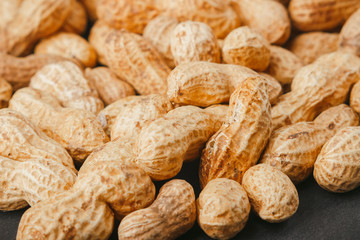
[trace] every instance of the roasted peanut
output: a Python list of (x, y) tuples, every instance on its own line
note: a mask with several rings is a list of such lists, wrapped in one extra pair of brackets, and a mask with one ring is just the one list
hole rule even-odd
[(117, 77), (109, 68), (103, 67), (98, 67), (93, 69), (89, 68), (85, 69), (85, 76), (89, 81), (96, 89), (99, 94), (100, 98), (103, 100), (106, 105), (108, 105), (120, 99), (128, 96), (135, 95), (135, 91), (131, 85)]
[(118, 235), (119, 239), (157, 239), (161, 240), (170, 239), (175, 239), (189, 230), (193, 225), (196, 219), (196, 207), (194, 190), (190, 184), (183, 180), (172, 180), (162, 186), (156, 199), (150, 207), (136, 211), (126, 216), (121, 222), (118, 231)]
[(111, 32), (113, 29), (104, 22), (100, 21), (96, 21), (98, 22), (95, 22), (91, 29), (88, 40), (95, 50), (97, 54), (98, 60), (101, 64), (106, 65), (108, 65), (105, 58), (105, 49), (104, 47), (107, 34)]
[(39, 43), (34, 50), (35, 54), (47, 54), (58, 55), (66, 58), (73, 59), (77, 61), (87, 67), (92, 67), (96, 65), (96, 57), (97, 59), (96, 53), (92, 46), (83, 38), (75, 34), (71, 33), (66, 33), (63, 32), (56, 34), (42, 40)]
[(270, 104), (268, 98), (267, 87), (267, 83), (262, 77), (249, 77), (242, 82), (231, 96), (227, 122), (223, 124), (219, 131), (214, 134), (207, 143), (201, 157), (199, 172), (200, 183), (203, 188), (211, 180), (217, 178), (227, 178), (235, 180), (241, 183), (243, 175), (247, 169), (256, 164), (270, 136), (271, 123)]
[(342, 103), (345, 101), (351, 86), (360, 79), (360, 59), (354, 55), (342, 52), (336, 52), (322, 56), (312, 64), (301, 68), (293, 80), (291, 87), (292, 91), (283, 95), (279, 98), (277, 104), (271, 109), (274, 130), (282, 126), (291, 124), (302, 121), (311, 121), (320, 113), (328, 108)]
[(359, 158), (360, 154), (359, 150), (360, 144), (360, 127), (357, 126), (353, 127), (347, 127), (342, 129), (324, 145), (314, 165), (314, 177), (318, 184), (325, 190), (333, 192), (346, 192), (352, 190), (360, 185), (360, 162)]
[(57, 63), (47, 65), (40, 70), (31, 78), (30, 87), (50, 93), (56, 98), (57, 98), (63, 107), (70, 107), (80, 109), (84, 109), (97, 114), (103, 107), (103, 103), (98, 97), (96, 90), (91, 87), (88, 81), (84, 78), (83, 73), (77, 65), (68, 61), (64, 61)]
[(360, 22), (360, 9), (357, 10), (357, 11), (353, 13), (349, 19), (346, 22), (342, 28), (341, 33), (340, 31), (339, 47), (342, 48), (348, 49), (353, 52), (358, 56), (360, 56), (360, 32), (359, 28)]
[(224, 43), (222, 50), (223, 55), (223, 59), (226, 63), (233, 64), (241, 65), (259, 71), (264, 71), (268, 67), (270, 60), (270, 45), (267, 40), (258, 33), (248, 27), (241, 27), (234, 30), (225, 38)]
[(217, 40), (212, 30), (209, 26), (204, 23), (198, 22), (187, 21), (178, 24), (174, 29), (171, 35), (171, 52), (175, 62), (175, 65), (178, 65), (182, 63), (198, 61), (220, 62), (220, 49), (217, 43)]
[(252, 167), (244, 174), (242, 185), (245, 189), (248, 195), (251, 204), (256, 213), (264, 220), (270, 222), (282, 222), (294, 215), (297, 210), (299, 203), (299, 199), (297, 191), (294, 185), (288, 177), (279, 170), (266, 164), (259, 164)]
[(0, 77), (0, 108), (4, 108), (8, 106), (8, 103), (12, 95), (13, 91), (12, 87), (7, 81)]
[(243, 229), (248, 219), (251, 207), (245, 190), (240, 184), (233, 180), (222, 178), (211, 180), (201, 192), (197, 201), (198, 222), (200, 226), (209, 237), (217, 239), (230, 239)]
[(283, 127), (274, 131), (271, 136), (268, 145), (263, 154), (260, 162), (268, 164), (284, 172), (295, 184), (304, 181), (311, 173), (316, 159), (322, 147), (336, 132), (345, 127), (350, 126), (355, 126), (359, 125), (359, 117), (351, 108), (344, 104), (334, 107), (328, 109), (322, 113), (312, 122), (301, 122), (286, 126)]
[(80, 34), (84, 33), (86, 29), (87, 25), (87, 16), (86, 11), (83, 5), (77, 0), (73, 0), (71, 10), (69, 14), (65, 20), (60, 30), (61, 31)]

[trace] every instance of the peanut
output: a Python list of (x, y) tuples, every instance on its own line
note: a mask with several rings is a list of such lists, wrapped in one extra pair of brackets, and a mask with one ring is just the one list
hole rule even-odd
[(351, 91), (350, 98), (350, 106), (358, 113), (360, 113), (360, 81), (356, 82), (358, 83), (355, 83)]
[(175, 65), (178, 65), (182, 63), (198, 61), (220, 62), (220, 49), (217, 43), (217, 40), (212, 30), (209, 26), (204, 23), (198, 22), (187, 21), (181, 23), (176, 26), (172, 32), (170, 41), (171, 43), (171, 52), (175, 62)]
[(85, 76), (89, 81), (96, 89), (100, 97), (106, 105), (108, 105), (120, 99), (128, 96), (135, 95), (135, 91), (131, 85), (117, 77), (109, 68), (103, 67), (98, 67), (93, 69), (89, 68), (85, 69)]
[(87, 25), (87, 16), (86, 11), (83, 5), (77, 0), (73, 0), (71, 10), (68, 16), (62, 26), (60, 30), (61, 31), (79, 34), (80, 35), (84, 33), (86, 29)]
[(360, 140), (360, 127), (356, 126), (354, 127), (347, 127), (342, 129), (324, 145), (315, 163), (314, 170), (314, 177), (318, 184), (325, 190), (333, 192), (347, 192), (354, 189), (360, 185), (360, 178), (359, 174), (360, 170), (359, 152)]
[(340, 48), (351, 49), (349, 50), (353, 52), (358, 56), (360, 56), (360, 31), (358, 26), (360, 25), (360, 9), (357, 10), (357, 11), (353, 13), (349, 19), (346, 22), (342, 28), (340, 33), (339, 46)]
[(268, 67), (270, 60), (270, 45), (267, 40), (258, 33), (248, 27), (241, 27), (236, 29), (231, 32), (227, 36), (224, 41), (224, 45), (222, 49), (223, 56), (223, 60), (227, 63), (232, 64), (236, 64), (240, 65), (259, 71), (264, 71)]
[(103, 103), (98, 97), (96, 90), (91, 87), (88, 81), (84, 78), (83, 73), (77, 65), (68, 61), (65, 61), (47, 65), (40, 70), (31, 78), (30, 87), (43, 91), (46, 91), (51, 94), (56, 98), (57, 98), (63, 107), (70, 107), (80, 109), (84, 109), (94, 113), (96, 113), (103, 109)]
[(105, 49), (105, 57), (109, 67), (113, 70), (116, 75), (125, 80), (132, 85), (139, 94), (146, 95), (155, 93), (156, 94), (165, 94), (167, 88), (166, 83), (166, 79), (171, 70), (166, 64), (160, 53), (146, 39), (139, 35), (122, 29), (123, 30), (114, 30), (107, 34)]
[(231, 96), (227, 122), (223, 124), (219, 131), (214, 134), (207, 143), (201, 157), (199, 172), (200, 183), (203, 188), (211, 180), (217, 178), (227, 178), (235, 180), (241, 183), (243, 175), (247, 169), (256, 164), (270, 136), (271, 121), (270, 110), (270, 104), (268, 98), (267, 87), (267, 83), (262, 77), (249, 77), (242, 82)]
[(13, 20), (21, 3), (24, 0), (3, 0), (1, 1), (0, 2), (0, 29), (4, 29), (7, 25), (7, 24)]
[(248, 195), (251, 204), (254, 210), (259, 216), (262, 219), (269, 222), (282, 222), (294, 215), (297, 210), (299, 203), (299, 199), (297, 191), (294, 185), (288, 177), (283, 173), (281, 171), (266, 164), (258, 164), (258, 165), (251, 167), (244, 175), (242, 184)]
[(196, 207), (194, 190), (190, 184), (183, 180), (172, 180), (163, 185), (159, 192), (159, 194), (153, 204), (147, 208), (136, 211), (126, 216), (121, 222), (118, 231), (118, 235), (119, 239), (157, 239), (161, 240), (170, 239), (175, 239), (189, 230), (193, 225), (196, 219)]
[(113, 29), (104, 22), (100, 21), (96, 21), (98, 22), (95, 22), (91, 29), (88, 40), (95, 50), (97, 54), (99, 63), (103, 64), (104, 65), (108, 65), (106, 61), (105, 55), (105, 49), (104, 47), (107, 34), (113, 30)]
[(259, 73), (261, 76), (268, 80), (268, 89), (269, 101), (271, 105), (277, 104), (276, 103), (278, 98), (282, 95), (283, 91), (281, 84), (273, 77), (265, 73)]
[(96, 57), (97, 59), (96, 53), (92, 46), (83, 38), (73, 33), (67, 33), (61, 32), (44, 39), (39, 42), (34, 50), (35, 54), (49, 54), (58, 55), (66, 58), (73, 59), (77, 61), (87, 67), (92, 67), (96, 65)]
[(344, 102), (351, 86), (360, 79), (360, 59), (354, 55), (341, 52), (336, 52), (322, 56), (312, 64), (301, 68), (293, 80), (291, 87), (292, 91), (283, 95), (279, 98), (277, 104), (271, 109), (274, 130), (282, 126), (291, 124), (302, 121), (311, 121), (320, 113), (330, 107), (335, 106)]
[(13, 91), (12, 87), (7, 81), (0, 77), (0, 108), (4, 108), (8, 106), (8, 103), (12, 95)]
[(271, 135), (268, 145), (263, 154), (260, 162), (268, 164), (282, 171), (296, 184), (305, 180), (311, 173), (316, 159), (323, 145), (334, 135), (341, 129), (348, 126), (355, 126), (359, 125), (359, 118), (355, 112), (351, 108), (344, 104), (330, 108), (323, 112), (312, 122), (301, 122), (286, 126), (276, 130)]
[(233, 180), (222, 178), (211, 180), (201, 192), (197, 201), (198, 222), (200, 226), (209, 237), (217, 239), (230, 239), (243, 229), (248, 219), (251, 207), (245, 190), (240, 184)]
[(99, 0), (80, 0), (80, 1), (84, 6), (87, 12), (87, 14), (90, 20), (93, 21), (97, 20), (97, 7)]

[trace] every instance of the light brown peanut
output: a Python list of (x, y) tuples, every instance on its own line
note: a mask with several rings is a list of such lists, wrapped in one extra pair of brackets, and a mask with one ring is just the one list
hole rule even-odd
[(281, 4), (275, 1), (253, 0), (231, 0), (232, 4), (243, 24), (261, 33), (270, 43), (275, 44), (284, 44), (290, 36), (291, 25), (289, 17), (286, 8)]
[(324, 145), (314, 165), (314, 177), (318, 184), (325, 190), (333, 192), (347, 192), (354, 189), (360, 185), (360, 174), (359, 176), (360, 168), (360, 127), (356, 126), (357, 127), (347, 127), (342, 129)]
[(74, 63), (66, 61), (47, 65), (40, 70), (31, 78), (30, 87), (50, 93), (56, 98), (57, 98), (63, 107), (68, 107), (87, 110), (94, 113), (98, 113), (103, 107), (103, 103), (98, 97), (96, 90), (92, 88), (88, 81), (84, 78), (82, 70)]
[(48, 54), (57, 55), (78, 61), (81, 64), (87, 67), (92, 67), (96, 65), (97, 59), (96, 53), (92, 46), (83, 38), (73, 33), (68, 33), (62, 32), (53, 35), (47, 38), (42, 39), (36, 46), (35, 51), (34, 49), (35, 54)]
[(295, 186), (287, 176), (279, 170), (266, 164), (259, 164), (252, 167), (244, 174), (242, 185), (248, 194), (250, 202), (255, 212), (264, 220), (270, 222), (282, 222), (294, 215), (298, 208), (299, 202), (298, 194)]
[(207, 143), (201, 157), (199, 172), (200, 183), (203, 188), (211, 180), (217, 178), (229, 178), (241, 183), (243, 175), (247, 169), (256, 164), (270, 136), (271, 130), (271, 123), (270, 104), (268, 98), (267, 87), (267, 83), (262, 77), (247, 77), (237, 88), (231, 96), (227, 122), (223, 124), (219, 131), (214, 134)]
[(271, 136), (268, 144), (263, 154), (260, 162), (268, 164), (282, 171), (296, 184), (305, 180), (312, 172), (315, 161), (323, 145), (334, 135), (341, 129), (348, 126), (355, 126), (359, 125), (359, 117), (351, 108), (344, 104), (334, 107), (328, 109), (322, 113), (312, 122), (301, 122), (286, 126), (283, 127), (274, 131)]
[(7, 81), (0, 77), (0, 108), (4, 108), (8, 106), (8, 103), (12, 95), (13, 91), (12, 87)]
[(235, 64), (240, 65), (259, 71), (264, 71), (268, 67), (270, 60), (270, 45), (268, 41), (264, 38), (257, 32), (245, 26), (236, 29), (229, 33), (225, 39), (224, 44), (222, 50), (223, 58), (224, 62), (231, 64)]
[(68, 191), (47, 200), (43, 201), (29, 209), (22, 216), (17, 234), (17, 239), (37, 239), (41, 238), (50, 239), (95, 239), (104, 240), (108, 239), (113, 229), (114, 221), (114, 215), (119, 218), (133, 211), (147, 206), (153, 201), (155, 194), (155, 188), (149, 177), (140, 169), (132, 165), (129, 165), (116, 160), (109, 160), (104, 162), (99, 162), (82, 167), (78, 174), (78, 178), (73, 187)]
[(217, 43), (217, 40), (211, 28), (207, 25), (205, 23), (189, 21), (187, 21), (178, 24), (173, 30), (171, 36), (170, 43), (171, 41), (171, 52), (175, 62), (175, 65), (178, 65), (182, 63), (192, 62), (197, 61), (220, 62), (220, 49)]
[(62, 108), (57, 99), (48, 93), (28, 88), (24, 88), (17, 91), (12, 98), (10, 102), (9, 108), (20, 112), (27, 117), (45, 133), (64, 147), (69, 153), (78, 163), (82, 163), (89, 154), (97, 147), (107, 142), (108, 138), (101, 125), (97, 120), (94, 114), (82, 109)]
[(157, 197), (150, 207), (136, 211), (126, 216), (121, 222), (118, 231), (118, 235), (119, 239), (157, 239), (161, 240), (170, 239), (175, 239), (185, 233), (193, 226), (196, 219), (196, 207), (194, 190), (190, 184), (183, 180), (172, 180), (162, 186)]
[(23, 0), (4, 0), (0, 1), (0, 29), (4, 29), (7, 25), (7, 24), (13, 20), (17, 12), (20, 5)]
[(73, 0), (72, 3), (71, 10), (69, 14), (65, 20), (60, 30), (61, 31), (79, 34), (80, 35), (84, 33), (86, 29), (87, 25), (87, 16), (86, 11), (83, 5), (77, 0)]
[(279, 98), (277, 103), (271, 110), (273, 122), (273, 130), (282, 126), (291, 124), (302, 121), (311, 121), (320, 113), (328, 108), (342, 103), (345, 101), (351, 86), (360, 79), (360, 59), (354, 55), (342, 52), (336, 52), (322, 56), (312, 64), (304, 67), (299, 70), (292, 83), (290, 92), (283, 95)]
[(360, 22), (360, 9), (356, 10), (346, 22), (342, 28), (340, 35), (339, 44), (339, 48), (344, 49), (342, 48), (348, 49), (354, 53), (358, 56), (360, 56), (360, 32), (359, 28)]
[(117, 77), (109, 68), (103, 67), (98, 67), (93, 69), (89, 68), (85, 69), (85, 76), (89, 81), (96, 89), (100, 97), (106, 105), (108, 105), (120, 99), (128, 96), (135, 95), (135, 91), (131, 85)]
[(174, 29), (179, 23), (176, 18), (160, 15), (149, 22), (145, 28), (143, 35), (145, 39), (152, 43), (155, 47), (163, 56), (167, 64), (170, 68), (174, 68), (175, 66), (174, 60), (173, 56), (171, 52), (171, 35)]
[(258, 73), (268, 81), (268, 89), (269, 101), (271, 105), (277, 104), (276, 103), (278, 98), (282, 95), (283, 91), (282, 87), (278, 80), (271, 76), (271, 75), (264, 73)]
[(198, 222), (200, 226), (209, 237), (216, 239), (228, 239), (232, 238), (243, 229), (248, 219), (251, 208), (247, 194), (243, 187), (240, 184), (233, 180), (222, 178), (211, 180), (201, 192), (197, 201)]
[(154, 94), (166, 94), (167, 86), (166, 79), (171, 70), (170, 69), (161, 55), (149, 41), (137, 34), (129, 32), (123, 29), (119, 30), (114, 30), (107, 34), (105, 49), (105, 58), (108, 65), (116, 75), (125, 80), (133, 86), (138, 93), (143, 95)]
[(351, 91), (350, 98), (350, 106), (358, 113), (360, 113), (360, 81), (356, 82), (358, 83), (355, 83)]
[(96, 51), (99, 63), (103, 64), (104, 65), (108, 65), (106, 61), (105, 55), (105, 49), (104, 47), (107, 34), (111, 32), (113, 29), (104, 22), (102, 21), (96, 21), (92, 27), (88, 38), (89, 43), (92, 45), (95, 50)]
[(292, 20), (296, 28), (302, 31), (315, 31), (330, 30), (336, 27), (344, 22), (356, 9), (360, 7), (360, 2), (356, 0), (292, 0), (289, 6), (289, 12)]
[(339, 35), (338, 33), (314, 32), (306, 33), (297, 35), (290, 43), (290, 51), (291, 51), (302, 60), (305, 65), (309, 64), (313, 62), (322, 55), (337, 51), (338, 47)]

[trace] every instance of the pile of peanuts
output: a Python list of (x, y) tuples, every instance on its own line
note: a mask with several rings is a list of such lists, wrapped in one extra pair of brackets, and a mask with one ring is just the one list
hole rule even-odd
[[(351, 191), (360, 185), (360, 0), (70, 0), (0, 0), (0, 175), (0, 211), (11, 211), (30, 206), (23, 215), (18, 228), (17, 239), (108, 239), (113, 232), (115, 219), (120, 220), (118, 239), (175, 239), (191, 229), (196, 220), (203, 231), (213, 239), (230, 239), (243, 229), (252, 209), (261, 219), (273, 223), (285, 221), (296, 213), (299, 203), (296, 186), (312, 175), (322, 189), (339, 193)], [(197, 200), (192, 186), (184, 180), (174, 179), (164, 184), (157, 195), (153, 181), (163, 181), (176, 177), (185, 161), (197, 161), (199, 165), (198, 177), (202, 190)]]

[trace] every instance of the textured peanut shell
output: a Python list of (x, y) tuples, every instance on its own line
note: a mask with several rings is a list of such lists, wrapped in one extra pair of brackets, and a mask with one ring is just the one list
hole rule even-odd
[(171, 52), (171, 35), (174, 29), (178, 23), (177, 19), (170, 16), (166, 16), (160, 15), (149, 22), (145, 28), (143, 34), (144, 38), (151, 42), (154, 46), (163, 56), (165, 61), (170, 68), (174, 68), (175, 66), (174, 60), (173, 56)]
[(314, 32), (304, 33), (297, 36), (291, 41), (289, 49), (292, 52), (302, 60), (305, 65), (309, 64), (313, 62), (322, 55), (334, 52), (338, 49), (339, 33)]
[(108, 65), (116, 75), (125, 80), (133, 86), (138, 93), (142, 95), (155, 94), (165, 94), (167, 89), (166, 79), (171, 70), (170, 69), (161, 55), (149, 41), (137, 34), (129, 32), (123, 29), (119, 30), (113, 30), (107, 35), (105, 47), (105, 58)]
[(197, 201), (197, 209), (198, 217), (197, 217), (199, 225), (208, 236), (215, 239), (228, 239), (232, 238), (243, 229), (248, 219), (251, 208), (247, 194), (243, 187), (240, 184), (233, 180), (222, 178), (218, 178), (209, 182), (201, 192)]
[(217, 40), (211, 28), (207, 25), (205, 23), (189, 21), (187, 21), (178, 24), (173, 30), (171, 36), (170, 43), (171, 41), (171, 52), (175, 62), (175, 65), (178, 65), (182, 63), (192, 62), (197, 61), (220, 62), (220, 49), (217, 43)]
[(324, 189), (328, 191), (341, 193), (351, 191), (360, 185), (360, 150), (360, 127), (351, 127), (343, 128), (324, 145), (315, 163), (314, 170), (314, 177), (318, 184)]
[(360, 32), (359, 28), (360, 24), (360, 9), (356, 10), (346, 22), (342, 28), (340, 33), (339, 46), (341, 48), (349, 49), (349, 50), (353, 52), (358, 56), (360, 56)]
[(286, 42), (290, 35), (291, 25), (287, 10), (284, 6), (279, 3), (275, 1), (253, 0), (231, 0), (231, 3), (237, 13), (243, 24), (261, 33), (270, 43), (282, 45)]
[(271, 105), (277, 104), (276, 103), (278, 98), (282, 95), (283, 91), (282, 87), (279, 81), (270, 75), (265, 73), (258, 73), (268, 81), (268, 89), (269, 101)]
[(58, 100), (48, 93), (28, 88), (24, 88), (17, 91), (12, 98), (10, 102), (9, 108), (20, 112), (27, 117), (45, 133), (64, 147), (68, 151), (72, 158), (80, 163), (82, 163), (89, 154), (97, 147), (107, 142), (108, 138), (101, 125), (97, 120), (95, 115), (85, 110), (68, 108), (62, 108)]
[(358, 113), (360, 113), (360, 82), (356, 82), (358, 83), (355, 83), (351, 91), (350, 98), (350, 106)]
[(129, 96), (135, 95), (135, 91), (131, 85), (117, 77), (109, 68), (105, 67), (98, 67), (93, 69), (89, 68), (85, 69), (85, 76), (89, 81), (96, 89), (100, 97), (106, 105), (108, 105), (122, 98)]
[(13, 20), (17, 12), (20, 5), (23, 0), (4, 0), (0, 1), (0, 29), (4, 29), (7, 25), (7, 24)]
[(259, 164), (249, 169), (244, 175), (242, 185), (246, 191), (253, 209), (263, 220), (274, 223), (281, 222), (286, 220), (295, 214), (298, 208), (299, 202), (298, 194), (295, 186), (287, 176), (279, 170), (266, 164)]
[(301, 122), (286, 126), (283, 127), (274, 131), (271, 136), (268, 144), (263, 154), (260, 162), (268, 164), (284, 172), (295, 184), (303, 181), (311, 174), (316, 159), (323, 145), (338, 131), (342, 128), (349, 126), (355, 126), (359, 125), (359, 117), (351, 108), (344, 104), (342, 104), (335, 107), (330, 108), (322, 113), (312, 122)]
[(140, 131), (145, 123), (145, 122), (153, 120), (160, 117), (165, 114), (173, 108), (169, 100), (167, 100), (164, 96), (153, 94), (152, 95), (142, 96), (130, 96), (119, 100), (107, 106), (98, 114), (98, 118), (102, 125), (105, 131), (109, 136), (111, 131), (111, 136), (112, 140), (120, 137), (130, 139), (136, 136)]
[(202, 22), (206, 24), (212, 28), (216, 37), (221, 39), (225, 38), (228, 33), (234, 29), (240, 26), (240, 21), (233, 8), (229, 5), (229, 1), (215, 0), (174, 0), (170, 1), (166, 0), (160, 0), (157, 6), (162, 12), (162, 14), (177, 18), (181, 22), (189, 20), (194, 21)]
[(111, 32), (113, 29), (104, 22), (102, 21), (96, 21), (93, 25), (90, 31), (90, 33), (88, 39), (89, 43), (92, 45), (95, 50), (97, 54), (97, 56), (98, 62), (104, 65), (108, 65), (106, 61), (105, 54), (105, 49), (104, 47), (107, 34)]
[(100, 100), (96, 91), (85, 78), (81, 69), (74, 63), (66, 61), (56, 63), (47, 65), (40, 70), (31, 78), (30, 87), (36, 89), (47, 92), (57, 98), (63, 107), (69, 107), (79, 109), (84, 109), (97, 114), (104, 107), (102, 101)]
[(224, 41), (222, 52), (223, 59), (225, 63), (241, 65), (258, 71), (264, 71), (268, 67), (270, 60), (270, 45), (266, 39), (257, 32), (246, 26), (245, 27), (241, 27), (234, 30), (228, 34)]
[(191, 106), (185, 106), (176, 108), (160, 118), (154, 120), (147, 125), (140, 133), (135, 144), (134, 152), (136, 155), (136, 162), (153, 180), (164, 180), (175, 176), (181, 169), (183, 162), (197, 159), (201, 156), (201, 151), (210, 137), (221, 127), (221, 118), (197, 107)]
[(71, 0), (23, 0), (13, 20), (9, 22), (9, 23), (5, 29), (5, 33), (0, 41), (0, 50), (15, 56), (19, 56), (25, 53), (29, 53), (34, 44), (40, 39), (48, 36), (57, 31), (62, 25), (71, 10)]
[(96, 53), (92, 46), (83, 38), (73, 33), (69, 33), (61, 32), (62, 33), (55, 34), (47, 38), (42, 39), (36, 46), (35, 51), (34, 49), (35, 54), (47, 54), (58, 55), (66, 58), (73, 59), (80, 62), (83, 65), (87, 67), (91, 67), (95, 66), (97, 62), (96, 57), (97, 59)]
[(121, 222), (118, 231), (118, 235), (119, 239), (137, 239), (141, 240), (146, 239), (157, 239), (161, 240), (170, 239), (175, 239), (189, 230), (193, 225), (196, 219), (196, 208), (194, 191), (191, 185), (185, 181), (176, 179), (168, 182), (162, 186), (156, 199), (148, 208), (136, 211), (126, 216)]
[(87, 25), (87, 16), (86, 11), (83, 5), (77, 0), (73, 1), (72, 2), (71, 11), (65, 20), (60, 30), (61, 31), (79, 34), (80, 35), (84, 33), (86, 29)]
[(66, 192), (48, 200), (42, 202), (27, 210), (21, 218), (17, 235), (17, 239), (37, 239), (41, 238), (46, 239), (108, 239), (113, 229), (114, 219), (114, 214), (122, 216), (130, 212), (147, 206), (153, 201), (155, 194), (155, 188), (149, 177), (142, 171), (135, 166), (122, 163), (118, 161), (108, 161), (106, 162), (99, 162), (95, 165), (90, 164), (85, 168), (80, 170), (78, 178), (73, 188)]
[(289, 6), (289, 12), (292, 20), (296, 28), (302, 31), (315, 31), (330, 30), (336, 27), (345, 22), (345, 21), (356, 9), (360, 7), (360, 2), (356, 0), (292, 0)]
[(294, 54), (287, 49), (276, 46), (272, 46), (268, 49), (270, 49), (270, 62), (267, 71), (270, 75), (277, 79), (283, 85), (287, 84), (291, 84), (291, 83), (297, 72), (303, 65), (302, 61)]
[(29, 55), (25, 57), (16, 57), (6, 54), (0, 53), (0, 76), (10, 83), (15, 89), (27, 86), (30, 82), (31, 77), (40, 69), (46, 65), (52, 63), (63, 61), (68, 59), (63, 57), (54, 55)]
[(341, 52), (335, 52), (321, 57), (312, 64), (306, 66), (300, 69), (293, 80), (291, 87), (292, 91), (283, 95), (278, 99), (278, 103), (271, 109), (274, 130), (282, 126), (291, 124), (302, 121), (311, 121), (320, 113), (330, 107), (338, 105), (342, 103), (346, 100), (350, 87), (360, 79), (360, 59), (354, 55)]
[(12, 87), (7, 81), (0, 77), (0, 108), (4, 108), (8, 106), (8, 103), (12, 95), (13, 91)]
[(250, 77), (241, 83), (231, 96), (227, 122), (211, 137), (202, 153), (201, 158), (199, 172), (200, 184), (203, 188), (211, 180), (217, 178), (229, 178), (241, 183), (243, 175), (247, 169), (256, 164), (270, 136), (271, 121), (270, 106), (267, 90), (267, 83), (263, 78), (257, 77)]

